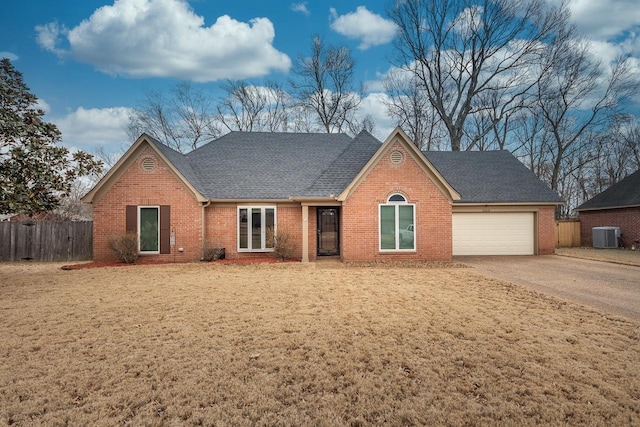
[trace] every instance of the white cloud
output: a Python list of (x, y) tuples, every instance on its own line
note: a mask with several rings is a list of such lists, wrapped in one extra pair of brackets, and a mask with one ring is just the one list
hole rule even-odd
[(395, 121), (389, 116), (385, 103), (389, 98), (387, 94), (382, 92), (376, 92), (374, 93), (370, 93), (361, 100), (359, 114), (363, 117), (369, 115), (375, 124), (373, 135), (381, 141), (384, 141), (396, 127)]
[(569, 0), (568, 5), (571, 15), (571, 19), (576, 25), (579, 31), (589, 37), (594, 39), (605, 40), (617, 37), (626, 31), (635, 27), (636, 31), (640, 29), (640, 9), (636, 0), (610, 0), (606, 1), (598, 0)]
[[(571, 21), (576, 27), (579, 33), (591, 41), (591, 51), (605, 63), (609, 63), (620, 54), (640, 57), (640, 10), (637, 6), (637, 0), (611, 0), (607, 1), (597, 0), (569, 0), (567, 6), (571, 14)], [(559, 0), (551, 0), (553, 4), (559, 5)]]
[(47, 24), (35, 27), (37, 35), (36, 41), (40, 46), (48, 51), (55, 53), (61, 56), (64, 55), (64, 51), (55, 46), (60, 42), (61, 36), (69, 32), (64, 26), (60, 26), (57, 22), (52, 22)]
[(6, 58), (10, 60), (11, 61), (15, 61), (19, 59), (18, 55), (15, 54), (11, 52), (5, 51), (0, 51), (0, 58)]
[(295, 12), (299, 12), (302, 13), (307, 16), (310, 16), (310, 12), (307, 7), (307, 3), (306, 2), (302, 2), (300, 3), (295, 3), (291, 4), (291, 10)]
[(331, 24), (331, 28), (338, 33), (350, 38), (360, 40), (359, 49), (365, 50), (372, 46), (385, 44), (391, 41), (396, 34), (397, 28), (393, 22), (371, 12), (364, 6), (358, 6), (355, 12), (339, 16), (334, 8), (330, 8), (330, 13), (333, 20)]
[(62, 143), (68, 147), (75, 147), (90, 152), (99, 147), (103, 148), (108, 152), (119, 151), (124, 146), (128, 146), (131, 142), (125, 131), (131, 109), (124, 107), (116, 107), (99, 109), (95, 108), (87, 109), (80, 107), (63, 117), (54, 117), (49, 120), (58, 127), (62, 134)]
[[(274, 71), (287, 72), (292, 64), (290, 58), (273, 47), (275, 32), (272, 22), (266, 18), (255, 18), (248, 23), (240, 22), (226, 15), (220, 16), (213, 25), (206, 28), (203, 17), (196, 15), (185, 0), (116, 0), (112, 6), (104, 6), (98, 9), (88, 18), (72, 29), (61, 28), (54, 22), (36, 28), (39, 44), (44, 48), (61, 56), (66, 55), (78, 61), (92, 64), (99, 70), (112, 75), (124, 75), (134, 77), (172, 77), (203, 82), (229, 78), (238, 79), (262, 76)], [(58, 47), (62, 35), (69, 43), (68, 51)]]

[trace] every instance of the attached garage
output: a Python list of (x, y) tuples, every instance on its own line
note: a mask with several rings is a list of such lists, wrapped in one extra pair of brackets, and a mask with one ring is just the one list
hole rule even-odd
[(454, 213), (452, 219), (452, 227), (453, 255), (535, 255), (535, 216), (533, 212), (483, 212), (481, 213)]

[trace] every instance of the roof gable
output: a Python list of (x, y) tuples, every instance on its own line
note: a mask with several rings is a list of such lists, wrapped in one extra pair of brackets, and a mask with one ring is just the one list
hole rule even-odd
[(337, 199), (343, 201), (347, 199), (364, 179), (373, 169), (395, 142), (400, 143), (433, 182), (448, 199), (452, 201), (460, 199), (460, 195), (447, 181), (440, 173), (417, 148), (399, 126), (389, 136), (362, 168), (340, 195)]
[(608, 209), (640, 206), (640, 170), (638, 170), (594, 197), (576, 208), (577, 211), (585, 210)]
[(87, 194), (82, 197), (82, 202), (87, 203), (93, 203), (95, 199), (99, 199), (124, 173), (135, 161), (139, 153), (147, 146), (151, 148), (157, 156), (169, 166), (169, 168), (176, 176), (190, 191), (199, 202), (206, 202), (205, 198), (194, 185), (198, 182), (197, 178), (188, 164), (183, 159), (183, 155), (162, 144), (153, 138), (146, 134), (142, 134), (131, 146), (118, 161)]

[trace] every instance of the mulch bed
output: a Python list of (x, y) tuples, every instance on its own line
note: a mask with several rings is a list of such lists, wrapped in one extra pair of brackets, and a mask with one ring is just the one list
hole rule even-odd
[(409, 261), (354, 261), (344, 263), (348, 267), (361, 267), (368, 268), (366, 267), (396, 268), (469, 268), (469, 266), (465, 264), (457, 262), (433, 261), (407, 260)]
[[(469, 268), (465, 264), (454, 262), (424, 261), (362, 261), (360, 262), (344, 262), (345, 267), (370, 267), (393, 268)], [(138, 259), (137, 263), (129, 264), (116, 261), (95, 261), (61, 266), (61, 270), (74, 270), (98, 268), (111, 267), (125, 267), (139, 265), (158, 265), (181, 264), (189, 263), (186, 261), (165, 261)], [(276, 263), (295, 263), (301, 261), (293, 260), (279, 260), (273, 257), (250, 257), (252, 258), (229, 259), (210, 261), (215, 264), (230, 265), (241, 265), (263, 263), (273, 264)]]

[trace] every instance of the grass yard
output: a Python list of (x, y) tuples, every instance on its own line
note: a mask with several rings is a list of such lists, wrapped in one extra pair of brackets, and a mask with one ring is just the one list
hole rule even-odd
[(469, 269), (371, 268), (317, 269), (314, 264), (218, 265), (214, 263), (123, 267), (62, 271), (59, 264), (0, 264), (0, 423), (15, 425), (297, 425), (535, 425), (640, 425), (640, 325), (478, 275)]
[(583, 247), (578, 248), (556, 248), (555, 253), (559, 255), (564, 256), (608, 262), (629, 265), (640, 266), (640, 250), (616, 249), (598, 249)]

